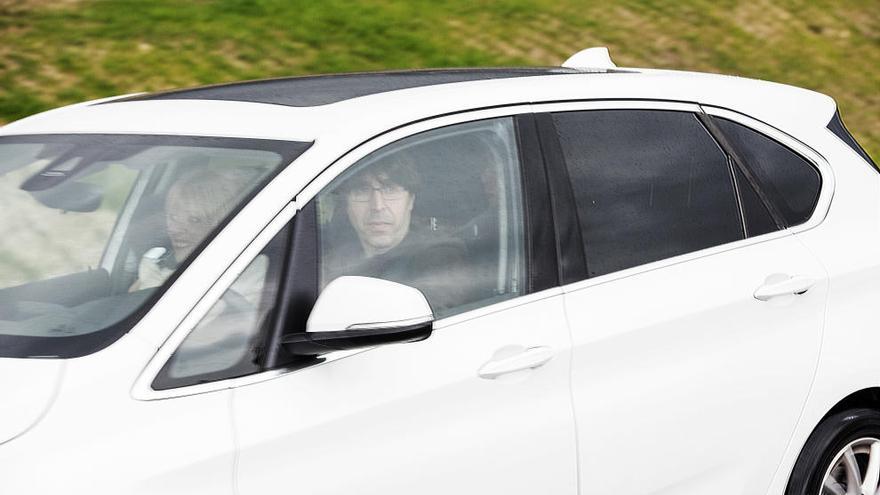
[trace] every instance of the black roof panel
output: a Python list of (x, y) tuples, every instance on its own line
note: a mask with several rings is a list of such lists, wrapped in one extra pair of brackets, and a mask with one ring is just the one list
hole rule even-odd
[[(560, 74), (573, 74), (585, 72), (579, 70), (555, 67), (551, 68), (498, 68), (421, 70), (340, 74), (283, 78), (224, 84), (134, 96), (109, 102), (164, 100), (177, 99), (219, 100), (264, 103), (298, 107), (316, 106), (333, 103), (352, 98), (396, 90), (456, 82)], [(624, 72), (603, 70), (595, 72)]]

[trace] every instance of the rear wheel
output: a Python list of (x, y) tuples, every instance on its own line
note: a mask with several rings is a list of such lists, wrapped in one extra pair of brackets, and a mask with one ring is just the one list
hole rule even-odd
[(877, 495), (880, 490), (880, 412), (868, 409), (856, 409), (832, 415), (821, 423), (810, 437), (800, 455), (786, 491), (786, 495)]

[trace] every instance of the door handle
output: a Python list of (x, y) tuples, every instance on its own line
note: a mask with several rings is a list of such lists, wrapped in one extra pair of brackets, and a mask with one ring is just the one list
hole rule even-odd
[(494, 379), (506, 374), (529, 369), (534, 369), (542, 366), (552, 359), (554, 354), (552, 348), (545, 346), (540, 346), (522, 350), (512, 355), (508, 353), (502, 353), (508, 355), (501, 357), (498, 356), (499, 353), (481, 367), (478, 374), (481, 378), (490, 379)]
[(811, 277), (798, 275), (779, 280), (772, 280), (775, 276), (768, 277), (768, 281), (757, 289), (754, 294), (755, 298), (762, 301), (767, 301), (773, 298), (789, 295), (799, 295), (805, 293), (817, 283), (817, 280)]

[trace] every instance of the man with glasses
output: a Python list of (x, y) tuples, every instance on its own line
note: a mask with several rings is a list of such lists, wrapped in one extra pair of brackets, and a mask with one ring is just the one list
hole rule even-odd
[(413, 165), (416, 156), (410, 151), (399, 151), (362, 170), (346, 180), (335, 192), (342, 197), (348, 222), (356, 235), (356, 242), (337, 239), (328, 247), (331, 254), (329, 262), (325, 262), (325, 283), (340, 275), (360, 275), (390, 280), (418, 288), (425, 294), (435, 311), (447, 309), (460, 305), (466, 292), (464, 272), (465, 249), (462, 242), (444, 234), (427, 222), (413, 217), (413, 209), (421, 190), (421, 181)]
[(417, 173), (399, 157), (369, 168), (351, 179), (351, 186), (347, 188), (346, 207), (349, 221), (357, 234), (364, 254), (367, 258), (386, 253), (400, 244), (410, 231), (415, 195), (420, 185)]

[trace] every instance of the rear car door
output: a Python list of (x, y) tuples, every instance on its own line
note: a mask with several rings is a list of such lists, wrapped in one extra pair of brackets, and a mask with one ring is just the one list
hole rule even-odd
[(566, 310), (573, 336), (572, 390), (578, 426), (579, 464), (582, 494), (748, 494), (765, 492), (787, 445), (809, 391), (819, 351), (828, 280), (822, 267), (787, 228), (808, 221), (828, 204), (827, 189), (820, 198), (819, 157), (808, 160), (768, 137), (757, 148), (737, 149), (742, 143), (721, 133), (719, 126), (693, 105), (609, 102), (598, 105), (559, 105), (540, 115), (545, 147), (550, 152), (560, 184), (570, 180), (581, 240), (570, 243), (564, 289)]

